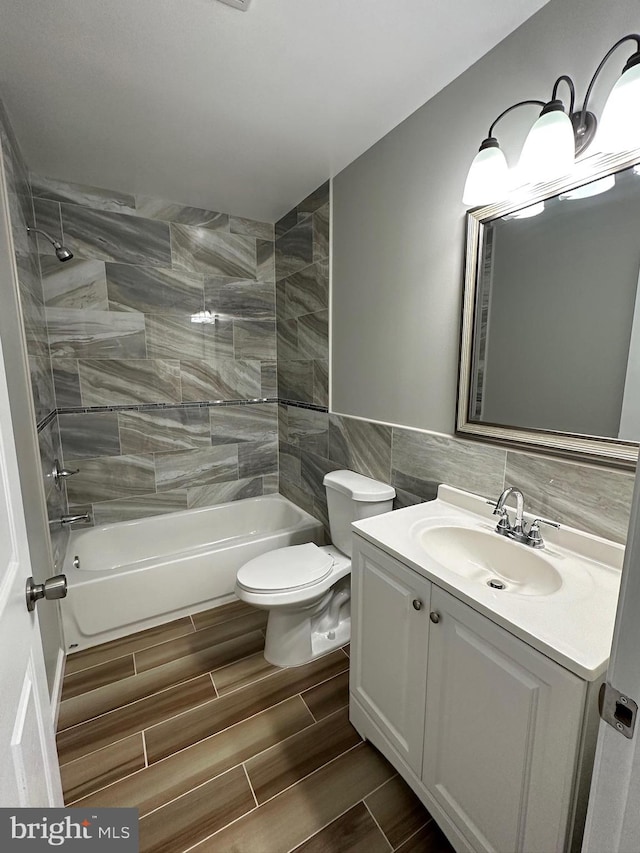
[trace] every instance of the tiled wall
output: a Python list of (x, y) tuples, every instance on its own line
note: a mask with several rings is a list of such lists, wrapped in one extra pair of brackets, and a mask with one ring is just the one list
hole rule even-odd
[[(61, 237), (75, 258), (61, 265), (47, 242), (39, 238), (48, 337), (65, 466), (81, 470), (66, 482), (71, 512), (90, 510), (96, 524), (173, 511), (277, 490), (277, 438), (276, 313), (273, 225), (213, 211), (190, 208), (164, 201), (32, 177), (37, 226)], [(208, 314), (209, 323), (195, 323), (191, 318)]]

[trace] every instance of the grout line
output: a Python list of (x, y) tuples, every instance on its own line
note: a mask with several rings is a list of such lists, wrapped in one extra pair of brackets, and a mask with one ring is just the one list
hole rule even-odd
[(138, 675), (138, 670), (136, 658), (136, 653), (134, 652), (132, 653), (134, 670), (134, 675)]
[(213, 672), (209, 672), (208, 674), (209, 674), (213, 687), (215, 694), (215, 698), (219, 698), (220, 695), (216, 686), (215, 681), (213, 677)]
[(319, 722), (319, 720), (313, 713), (311, 709), (305, 700), (302, 693), (300, 693), (296, 695), (298, 695), (302, 701), (312, 717), (314, 721), (315, 722)]
[(141, 734), (143, 747), (143, 751), (145, 764), (145, 768), (149, 766), (148, 758), (147, 754), (146, 741), (144, 730), (139, 734)]
[(389, 851), (393, 851), (393, 846), (388, 838), (384, 832), (378, 821), (375, 817), (371, 810), (368, 806), (364, 797), (362, 801), (361, 801), (369, 815), (378, 829), (389, 846)]
[(248, 771), (246, 766), (246, 762), (242, 762), (242, 765), (247, 781), (255, 802), (257, 808), (259, 805), (255, 791), (250, 779)]
[[(78, 675), (81, 673), (85, 673), (100, 666), (104, 666), (110, 663), (114, 663), (119, 660), (133, 654), (133, 652), (128, 652), (113, 658), (108, 659), (73, 672), (65, 673), (65, 679)], [(73, 657), (73, 655), (68, 655), (66, 658)]]
[(429, 819), (425, 821), (422, 825), (409, 836), (402, 841), (394, 850), (395, 851), (399, 850), (427, 826), (433, 821), (433, 817), (429, 816)]

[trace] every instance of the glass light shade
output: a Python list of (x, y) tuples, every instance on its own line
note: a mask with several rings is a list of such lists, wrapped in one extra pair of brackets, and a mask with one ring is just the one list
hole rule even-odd
[(625, 71), (615, 84), (605, 104), (594, 145), (598, 151), (609, 153), (635, 149), (640, 147), (640, 63)]
[(575, 155), (575, 143), (572, 123), (564, 111), (557, 109), (541, 115), (534, 124), (525, 141), (518, 166), (518, 177), (522, 183), (540, 183), (550, 181), (569, 173), (574, 165)]
[(543, 201), (528, 206), (511, 214), (506, 215), (502, 218), (506, 221), (514, 219), (524, 219), (534, 217), (544, 212), (545, 206)]
[(473, 160), (467, 177), (463, 194), (463, 205), (474, 206), (488, 204), (502, 200), (507, 195), (509, 184), (509, 172), (505, 156), (499, 147), (487, 147), (480, 150)]
[(615, 186), (615, 175), (610, 175), (595, 181), (588, 183), (559, 195), (560, 200), (582, 199), (594, 196), (606, 192)]

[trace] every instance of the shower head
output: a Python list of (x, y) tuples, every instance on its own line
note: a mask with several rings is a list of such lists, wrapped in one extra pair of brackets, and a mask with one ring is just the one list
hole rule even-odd
[(51, 244), (54, 248), (56, 256), (62, 263), (73, 258), (73, 253), (64, 246), (58, 241), (53, 238), (43, 230), (27, 226), (27, 232), (29, 233), (34, 232), (43, 235)]

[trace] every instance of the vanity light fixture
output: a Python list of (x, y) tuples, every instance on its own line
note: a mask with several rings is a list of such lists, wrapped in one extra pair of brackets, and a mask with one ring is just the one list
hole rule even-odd
[(560, 200), (582, 199), (594, 196), (605, 192), (611, 189), (615, 186), (615, 175), (609, 175), (602, 178), (575, 188), (575, 189), (564, 192), (559, 195)]
[[(467, 178), (463, 195), (463, 203), (469, 207), (497, 202), (505, 198), (514, 181), (509, 172), (506, 160), (493, 133), (496, 124), (511, 111), (524, 105), (534, 105), (542, 107), (539, 117), (526, 138), (515, 176), (517, 184), (546, 182), (570, 173), (576, 156), (582, 154), (595, 141), (594, 148), (601, 152), (612, 153), (640, 147), (640, 34), (629, 34), (618, 40), (605, 55), (595, 71), (587, 89), (582, 107), (575, 111), (575, 86), (570, 76), (562, 75), (554, 82), (551, 101), (524, 100), (510, 106), (496, 118), (471, 165)], [(589, 110), (589, 102), (594, 85), (603, 67), (617, 48), (630, 41), (635, 43), (635, 51), (627, 61), (605, 104), (599, 127), (595, 114)], [(558, 96), (558, 88), (563, 81), (569, 87), (570, 99), (568, 113)]]

